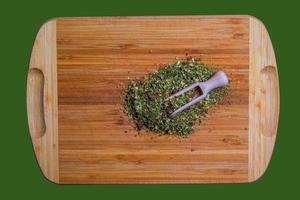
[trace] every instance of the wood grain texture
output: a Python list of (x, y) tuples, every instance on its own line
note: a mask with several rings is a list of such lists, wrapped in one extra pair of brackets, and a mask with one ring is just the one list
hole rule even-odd
[[(249, 52), (249, 19), (245, 16), (238, 17), (124, 17), (57, 19), (58, 75), (59, 165), (59, 183), (171, 183), (244, 182), (248, 181), (248, 150)], [(204, 124), (196, 127), (195, 133), (187, 138), (179, 138), (168, 136), (159, 137), (150, 133), (137, 136), (126, 116), (119, 110), (119, 106), (122, 102), (120, 84), (127, 84), (128, 78), (135, 78), (145, 76), (147, 72), (157, 70), (158, 64), (174, 62), (175, 56), (184, 57), (186, 54), (193, 56), (199, 56), (205, 64), (216, 65), (224, 70), (228, 74), (230, 81), (231, 93), (227, 100), (221, 105), (212, 109)]]
[(36, 157), (43, 174), (50, 180), (54, 182), (58, 182), (59, 169), (58, 164), (58, 134), (57, 119), (58, 121), (57, 112), (57, 70), (56, 25), (56, 21), (52, 20), (45, 23), (40, 29), (35, 40), (30, 60), (27, 84), (27, 108), (29, 128)]
[(250, 76), (249, 83), (250, 87), (249, 92), (249, 139), (249, 182), (254, 181), (261, 177), (265, 171), (271, 158), (276, 137), (279, 114), (279, 83), (275, 57), (274, 52), (270, 38), (266, 29), (262, 22), (253, 17), (250, 17), (250, 42), (249, 47), (250, 51), (249, 78)]
[[(258, 179), (265, 171), (270, 160), (276, 136), (279, 110), (279, 87), (275, 56), (269, 36), (263, 24), (256, 19), (248, 16), (179, 16), (177, 17), (105, 17), (83, 18), (58, 18), (45, 23), (39, 31), (32, 51), (27, 84), (27, 106), (29, 127), (35, 153), (40, 166), (45, 176), (56, 183), (86, 184), (101, 183), (220, 183), (251, 182)], [(166, 64), (175, 61), (175, 57), (184, 58), (188, 55), (201, 58), (202, 63), (220, 68), (226, 72), (230, 81), (230, 95), (219, 105), (211, 108), (202, 125), (195, 126), (195, 132), (186, 139), (172, 136), (161, 136), (151, 133), (144, 133), (137, 135), (126, 115), (120, 110), (122, 102), (122, 86), (132, 79), (145, 76), (149, 72), (157, 70), (161, 64)]]

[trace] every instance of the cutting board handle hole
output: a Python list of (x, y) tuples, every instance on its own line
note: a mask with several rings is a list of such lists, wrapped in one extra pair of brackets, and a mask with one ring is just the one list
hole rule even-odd
[(34, 138), (39, 138), (43, 136), (45, 134), (46, 128), (45, 120), (44, 115), (44, 76), (43, 72), (39, 69), (35, 68), (31, 68), (29, 71), (28, 76), (27, 90), (28, 104), (28, 114), (29, 126), (30, 132)]
[(260, 107), (265, 109), (261, 111), (261, 124), (262, 129), (261, 131), (264, 136), (269, 137), (273, 137), (275, 134), (277, 130), (278, 117), (279, 113), (279, 91), (278, 78), (277, 71), (275, 67), (270, 65), (261, 69), (260, 73), (261, 77), (261, 91), (260, 91), (262, 96), (261, 100), (261, 104), (264, 104)]

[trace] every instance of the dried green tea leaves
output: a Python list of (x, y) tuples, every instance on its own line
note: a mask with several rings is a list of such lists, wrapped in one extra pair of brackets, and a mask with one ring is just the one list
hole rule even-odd
[(169, 115), (175, 110), (189, 102), (194, 98), (200, 95), (201, 91), (193, 90), (173, 99), (166, 101), (168, 97), (192, 83), (205, 81), (211, 77), (215, 72), (201, 63), (197, 62), (193, 59), (189, 59), (185, 61), (179, 61), (175, 63), (167, 65), (154, 73), (149, 73), (145, 79), (132, 81), (126, 86), (124, 96), (124, 107), (127, 114), (133, 121), (137, 130), (143, 130), (155, 132), (162, 134), (174, 134), (182, 136), (185, 136), (192, 133), (194, 124), (204, 116), (211, 105), (219, 102), (228, 92), (228, 87), (217, 88), (210, 92), (205, 99), (197, 104), (192, 106), (186, 110), (177, 114), (173, 118)]

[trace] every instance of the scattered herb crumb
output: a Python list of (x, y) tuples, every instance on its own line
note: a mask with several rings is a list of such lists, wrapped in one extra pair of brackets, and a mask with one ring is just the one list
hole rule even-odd
[(187, 136), (193, 132), (193, 126), (197, 120), (200, 122), (207, 112), (210, 106), (219, 102), (224, 96), (228, 94), (228, 87), (217, 88), (210, 92), (204, 100), (184, 111), (177, 114), (173, 117), (170, 116), (170, 113), (187, 103), (198, 94), (199, 96), (199, 91), (190, 91), (169, 101), (165, 101), (169, 96), (189, 85), (195, 82), (208, 80), (214, 73), (214, 70), (205, 66), (204, 64), (193, 58), (188, 58), (185, 60), (179, 60), (175, 63), (169, 64), (159, 68), (158, 71), (149, 73), (146, 78), (135, 80), (130, 80), (125, 88), (124, 95), (124, 107), (127, 114), (133, 121), (137, 130), (139, 131), (143, 130), (159, 133), (159, 135), (168, 134), (173, 134), (181, 136)]

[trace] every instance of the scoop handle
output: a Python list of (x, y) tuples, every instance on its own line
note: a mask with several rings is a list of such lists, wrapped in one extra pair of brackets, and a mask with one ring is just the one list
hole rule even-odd
[(202, 83), (202, 85), (201, 89), (204, 91), (201, 91), (205, 94), (209, 93), (210, 91), (216, 88), (226, 86), (228, 83), (228, 79), (226, 75), (223, 71), (219, 71), (213, 75), (210, 79)]

